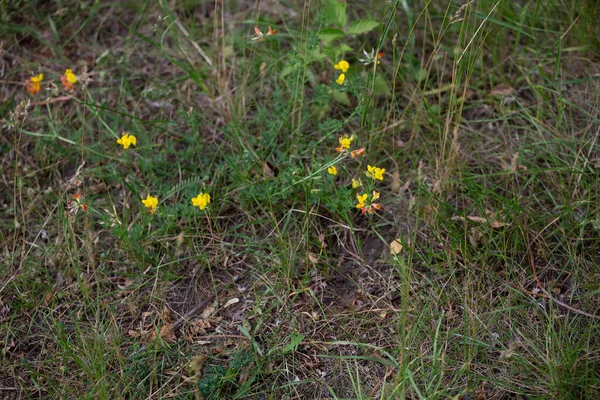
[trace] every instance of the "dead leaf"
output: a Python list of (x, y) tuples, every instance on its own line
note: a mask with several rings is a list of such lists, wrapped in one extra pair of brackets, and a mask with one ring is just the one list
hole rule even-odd
[(163, 320), (167, 322), (171, 322), (173, 321), (171, 312), (169, 308), (165, 305), (164, 304), (162, 312), (162, 316)]
[(184, 241), (184, 231), (183, 231), (176, 237), (175, 242), (175, 244), (177, 248), (181, 247)]
[(214, 313), (216, 309), (216, 304), (217, 304), (216, 302), (210, 305), (205, 308), (202, 314), (202, 318), (205, 319), (207, 319), (211, 317)]
[(273, 177), (275, 174), (272, 168), (265, 162), (263, 162), (263, 173), (264, 177)]
[(128, 333), (129, 336), (135, 338), (139, 337), (140, 335), (141, 334), (133, 330), (129, 330)]
[(173, 324), (169, 324), (162, 326), (159, 333), (161, 338), (167, 342), (172, 343), (174, 343), (177, 339), (177, 338), (174, 332), (174, 328)]
[(133, 284), (133, 281), (127, 277), (117, 277), (115, 281), (116, 281), (117, 287), (121, 290), (127, 289), (129, 287)]
[(393, 255), (397, 255), (403, 250), (403, 246), (400, 240), (401, 239), (394, 239), (390, 244), (390, 254)]
[(481, 223), (489, 223), (492, 228), (498, 228), (506, 226), (511, 224), (501, 221), (499, 221), (496, 219), (491, 220), (483, 217), (471, 216), (464, 217), (460, 216), (454, 216), (453, 215), (452, 220), (459, 220), (463, 221), (468, 220), (472, 222)]
[(504, 97), (509, 96), (515, 93), (515, 89), (509, 85), (505, 83), (500, 83), (494, 87), (490, 92), (491, 96), (499, 96)]
[(223, 307), (224, 308), (226, 308), (231, 305), (234, 304), (238, 303), (240, 301), (239, 298), (233, 298), (229, 300), (228, 300)]
[(313, 264), (317, 264), (319, 261), (318, 256), (315, 254), (311, 252), (309, 252), (308, 258), (309, 256), (309, 261)]
[(483, 235), (479, 230), (475, 228), (470, 229), (468, 238), (472, 246), (477, 247), (478, 247), (481, 242)]

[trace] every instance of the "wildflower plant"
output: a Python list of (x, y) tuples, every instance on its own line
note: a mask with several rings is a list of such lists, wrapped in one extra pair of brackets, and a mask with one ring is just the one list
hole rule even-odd
[(32, 76), (25, 82), (27, 91), (33, 95), (37, 94), (41, 89), (41, 82), (42, 82), (44, 78), (44, 74), (40, 73), (40, 74), (33, 76)]

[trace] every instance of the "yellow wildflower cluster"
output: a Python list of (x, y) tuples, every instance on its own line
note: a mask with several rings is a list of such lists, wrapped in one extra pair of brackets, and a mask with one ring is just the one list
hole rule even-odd
[(61, 77), (61, 82), (64, 89), (69, 90), (69, 91), (73, 89), (73, 85), (77, 82), (77, 78), (75, 74), (73, 73), (72, 69), (66, 69), (65, 73)]
[(367, 213), (372, 214), (374, 210), (380, 210), (381, 206), (377, 203), (374, 202), (379, 199), (380, 193), (374, 190), (370, 199), (368, 194), (364, 193), (361, 195), (357, 193), (357, 201), (356, 208), (360, 209), (363, 214)]
[(383, 180), (383, 174), (385, 173), (385, 169), (380, 168), (369, 165), (368, 164), (367, 169), (366, 176), (371, 178), (375, 180)]
[[(26, 91), (33, 95), (37, 94), (41, 89), (41, 83), (44, 79), (44, 73), (39, 73), (41, 74), (31, 76), (30, 78), (25, 81)], [(66, 69), (65, 73), (60, 77), (63, 88), (69, 91), (73, 89), (73, 85), (77, 82), (77, 78), (72, 69)]]
[(41, 83), (44, 78), (44, 76), (41, 72), (39, 75), (33, 76), (32, 76), (25, 82), (27, 91), (32, 94), (34, 94), (38, 93), (41, 89)]
[(343, 85), (345, 81), (346, 77), (345, 75), (348, 70), (350, 65), (349, 64), (346, 60), (341, 60), (336, 64), (334, 65), (334, 69), (341, 71), (341, 73), (336, 80), (337, 85)]

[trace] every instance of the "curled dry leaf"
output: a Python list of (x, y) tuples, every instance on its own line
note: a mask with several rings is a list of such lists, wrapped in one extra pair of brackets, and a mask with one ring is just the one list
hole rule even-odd
[(234, 304), (238, 303), (240, 301), (239, 298), (233, 298), (229, 300), (228, 300), (223, 307), (224, 308), (226, 308), (231, 305)]
[(516, 90), (511, 86), (505, 83), (501, 83), (497, 85), (489, 92), (493, 96), (500, 96), (502, 97), (509, 96), (515, 93)]
[(117, 287), (121, 290), (124, 290), (131, 286), (133, 283), (133, 281), (127, 277), (118, 277), (116, 280)]

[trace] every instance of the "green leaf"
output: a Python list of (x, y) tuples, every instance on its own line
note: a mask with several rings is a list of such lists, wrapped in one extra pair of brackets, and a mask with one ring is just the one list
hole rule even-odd
[(340, 28), (344, 28), (347, 22), (346, 9), (346, 0), (325, 0), (325, 8), (326, 22), (337, 26)]
[(340, 45), (337, 48), (339, 52), (348, 52), (353, 51), (353, 48), (348, 45), (344, 43)]
[(351, 102), (347, 93), (346, 92), (338, 91), (333, 91), (332, 96), (334, 100), (335, 101), (343, 105), (350, 106), (351, 106)]
[(381, 75), (377, 75), (375, 79), (374, 86), (374, 93), (377, 95), (391, 95), (391, 91), (388, 83), (386, 79)]
[(325, 42), (325, 44), (328, 44), (332, 42), (337, 39), (345, 37), (345, 35), (343, 31), (339, 29), (333, 28), (324, 28), (326, 29), (322, 29), (319, 33), (319, 38)]
[(347, 34), (360, 34), (368, 32), (372, 30), (378, 26), (379, 22), (372, 20), (357, 20), (352, 23), (347, 30)]
[(284, 354), (296, 351), (298, 346), (302, 341), (304, 339), (304, 335), (300, 334), (292, 334), (290, 337), (290, 343), (288, 343), (285, 347), (283, 351)]

